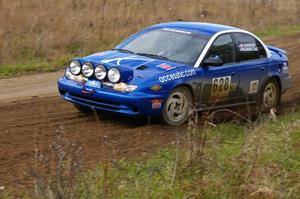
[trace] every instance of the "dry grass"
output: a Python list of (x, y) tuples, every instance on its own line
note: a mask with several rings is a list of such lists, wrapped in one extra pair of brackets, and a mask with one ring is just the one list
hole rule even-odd
[(300, 22), (300, 2), (296, 0), (218, 0), (211, 1), (207, 0), (112, 0), (91, 0), (87, 1), (73, 0), (50, 0), (46, 1), (42, 0), (24, 0), (20, 1), (0, 0), (0, 42), (1, 46), (0, 51), (0, 65), (3, 65), (41, 58), (50, 63), (63, 55), (80, 55), (107, 48), (112, 47), (123, 38), (133, 33), (143, 27), (159, 22), (180, 20), (191, 21), (203, 21), (219, 23), (242, 27), (252, 30), (261, 30), (267, 26), (296, 24)]
[[(263, 115), (257, 121), (239, 124), (245, 117), (238, 117), (235, 122), (220, 124), (214, 123), (217, 112), (201, 114), (193, 113), (189, 119), (188, 128), (185, 134), (177, 134), (177, 142), (144, 160), (116, 160), (107, 155), (107, 160), (100, 163), (96, 168), (83, 172), (78, 166), (82, 157), (77, 149), (78, 145), (68, 144), (59, 137), (52, 147), (56, 167), (51, 174), (50, 161), (45, 156), (37, 155), (37, 161), (43, 164), (38, 165), (33, 175), (37, 189), (35, 193), (36, 198), (105, 198), (202, 198), (223, 198), (233, 199), (237, 198), (254, 199), (268, 199), (299, 198), (300, 190), (299, 134), (300, 124), (300, 115), (299, 108), (293, 107), (287, 115), (270, 119), (268, 115)], [(104, 147), (103, 153), (109, 152), (108, 148)], [(235, 116), (240, 114), (230, 111)]]

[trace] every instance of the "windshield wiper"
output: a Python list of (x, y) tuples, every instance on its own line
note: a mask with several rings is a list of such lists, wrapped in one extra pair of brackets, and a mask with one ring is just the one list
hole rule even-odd
[(115, 48), (111, 50), (115, 50), (117, 51), (126, 53), (135, 54), (139, 55), (144, 56), (155, 58), (166, 60), (170, 60), (170, 59), (164, 56), (160, 55), (153, 54), (147, 53), (138, 53), (125, 49), (118, 48)]
[(117, 48), (115, 48), (110, 50), (113, 50), (126, 53), (135, 54), (135, 52), (125, 49)]
[(166, 60), (170, 60), (170, 59), (164, 56), (160, 55), (145, 53), (135, 53), (138, 55), (150, 57), (161, 59)]

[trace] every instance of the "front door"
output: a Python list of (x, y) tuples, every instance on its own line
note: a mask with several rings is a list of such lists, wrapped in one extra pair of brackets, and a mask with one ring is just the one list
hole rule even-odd
[(236, 56), (235, 47), (232, 38), (230, 34), (223, 34), (218, 37), (214, 42), (211, 47), (204, 59), (215, 56), (219, 57), (224, 63), (217, 66), (213, 66), (205, 65), (202, 63), (199, 69), (203, 71), (202, 74), (202, 84), (201, 99), (200, 106), (206, 107), (219, 105), (223, 104), (234, 103), (238, 96), (239, 82), (239, 70), (240, 64), (236, 62)]

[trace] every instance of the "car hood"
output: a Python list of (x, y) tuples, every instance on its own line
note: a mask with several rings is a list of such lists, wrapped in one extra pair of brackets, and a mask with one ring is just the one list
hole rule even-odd
[(132, 77), (128, 79), (124, 80), (124, 82), (128, 81), (135, 82), (142, 82), (148, 79), (153, 77), (158, 76), (163, 73), (184, 67), (188, 67), (187, 65), (176, 62), (168, 61), (160, 59), (150, 58), (149, 57), (132, 54), (124, 53), (116, 51), (106, 51), (104, 52), (96, 53), (78, 60), (82, 63), (85, 62), (92, 62), (94, 66), (101, 64), (105, 65), (108, 69), (112, 67), (118, 67), (123, 75), (129, 71), (131, 71)]

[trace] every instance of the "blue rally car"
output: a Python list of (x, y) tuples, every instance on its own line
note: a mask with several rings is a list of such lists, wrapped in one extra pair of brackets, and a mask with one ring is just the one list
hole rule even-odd
[(242, 29), (221, 25), (205, 23), (179, 22), (173, 22), (154, 25), (144, 29), (133, 35), (111, 50), (90, 55), (86, 57), (73, 59), (66, 70), (64, 77), (60, 78), (58, 83), (59, 92), (64, 99), (71, 102), (79, 110), (85, 112), (92, 109), (113, 112), (133, 116), (153, 116), (160, 117), (162, 121), (170, 125), (180, 125), (186, 121), (191, 105), (201, 111), (209, 109), (244, 105), (256, 103), (263, 109), (269, 109), (278, 105), (282, 94), (286, 91), (291, 78), (288, 73), (288, 61), (286, 51), (266, 45), (256, 36)]

